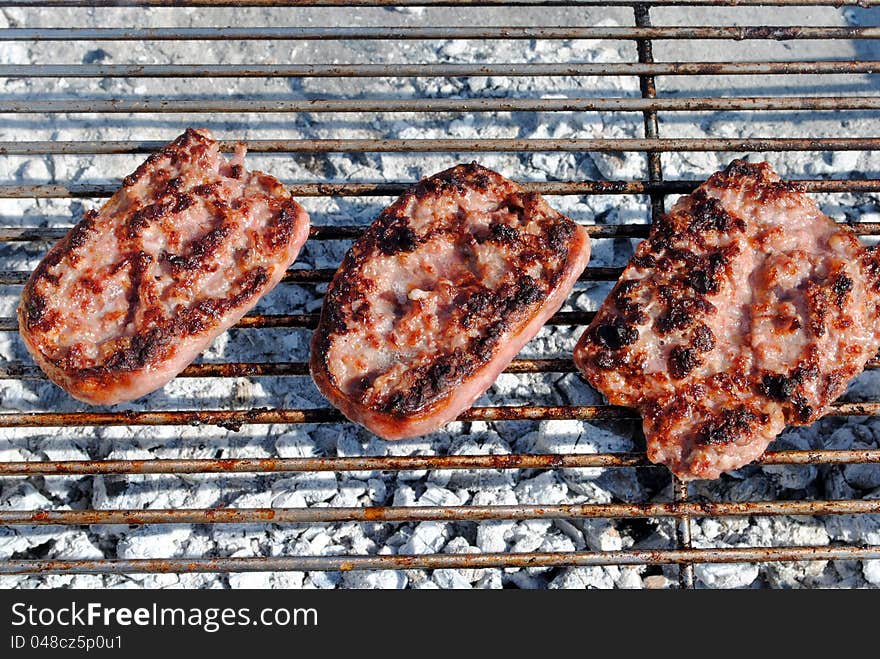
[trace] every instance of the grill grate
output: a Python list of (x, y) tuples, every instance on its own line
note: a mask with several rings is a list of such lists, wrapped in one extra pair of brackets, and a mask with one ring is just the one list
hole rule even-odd
[[(870, 6), (880, 2), (801, 0), (691, 0), (687, 2), (616, 2), (523, 0), (363, 1), (305, 0), (16, 0), (0, 2), (0, 7), (252, 7), (415, 6), (460, 7), (620, 6), (632, 9), (632, 27), (472, 27), (0, 28), (0, 41), (95, 41), (364, 40), (488, 39), (493, 40), (574, 39), (628, 40), (635, 44), (638, 61), (617, 63), (267, 64), (1, 64), (0, 77), (13, 78), (315, 78), (605, 76), (638, 76), (641, 95), (623, 98), (468, 98), (264, 100), (231, 99), (109, 100), (104, 98), (0, 100), (0, 114), (71, 113), (390, 113), (599, 111), (643, 114), (644, 138), (560, 139), (553, 138), (429, 139), (266, 139), (247, 142), (251, 153), (640, 152), (647, 158), (647, 180), (525, 182), (527, 189), (553, 195), (645, 195), (652, 220), (662, 213), (667, 195), (690, 192), (701, 180), (664, 180), (662, 154), (680, 152), (866, 151), (880, 149), (880, 137), (798, 137), (696, 138), (660, 136), (659, 112), (740, 111), (877, 111), (880, 98), (862, 93), (835, 96), (659, 97), (656, 76), (872, 74), (880, 71), (880, 61), (857, 60), (718, 62), (654, 62), (654, 40), (867, 40), (880, 38), (880, 27), (652, 26), (650, 8), (669, 5)], [(878, 546), (830, 546), (693, 548), (691, 537), (692, 518), (748, 516), (880, 514), (880, 499), (692, 502), (687, 484), (672, 478), (671, 502), (559, 505), (67, 510), (0, 510), (1, 526), (285, 524), (556, 519), (629, 519), (670, 518), (676, 522), (675, 549), (602, 551), (457, 554), (112, 560), (0, 559), (0, 575), (469, 568), (610, 565), (678, 565), (681, 588), (694, 587), (694, 563), (716, 563), (880, 559)], [(424, 455), (378, 457), (0, 461), (0, 477), (29, 477), (164, 474), (256, 474), (359, 471), (559, 469), (592, 467), (654, 469), (643, 452), (582, 454)], [(342, 417), (332, 409), (258, 408), (119, 412), (7, 412), (0, 415), (2, 428), (216, 425), (235, 430), (246, 424), (342, 423)], [(632, 410), (605, 405), (532, 406), (473, 407), (460, 418), (464, 421), (637, 419)], [(136, 154), (154, 151), (162, 142), (122, 140), (80, 141), (0, 141), (0, 156)], [(307, 376), (306, 362), (229, 362), (191, 365), (181, 377), (196, 378)], [(757, 463), (764, 465), (843, 465), (880, 463), (880, 449), (769, 451)], [(116, 184), (54, 184), (0, 184), (0, 199), (107, 198)], [(290, 186), (296, 196), (385, 196), (401, 193), (411, 182), (296, 183)], [(316, 313), (249, 314), (239, 328), (312, 328), (318, 319)], [(806, 191), (836, 193), (880, 192), (880, 179), (803, 179)], [(0, 244), (56, 240), (67, 228), (1, 226)], [(569, 359), (515, 359), (507, 373), (571, 373), (576, 370)], [(646, 225), (589, 225), (592, 238), (638, 238), (647, 235)], [(0, 362), (0, 379), (46, 380), (32, 363)], [(311, 240), (345, 240), (359, 236), (362, 226), (313, 226)], [(880, 416), (880, 401), (835, 403), (832, 415)], [(284, 281), (299, 284), (326, 284), (332, 269), (291, 269)], [(558, 312), (550, 324), (583, 325), (592, 318), (591, 312)], [(613, 281), (621, 268), (588, 267), (582, 281)], [(21, 286), (28, 272), (0, 270), (0, 287)], [(880, 236), (880, 223), (864, 222), (853, 227), (859, 235)], [(15, 318), (0, 317), (0, 332), (17, 332)], [(880, 368), (879, 356), (867, 368)]]

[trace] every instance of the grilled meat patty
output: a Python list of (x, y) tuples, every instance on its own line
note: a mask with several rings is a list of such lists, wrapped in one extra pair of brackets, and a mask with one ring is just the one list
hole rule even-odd
[(163, 386), (184, 368), (219, 334), (235, 323), (277, 284), (307, 238), (309, 218), (278, 180), (261, 172), (245, 172), (243, 145), (229, 162), (219, 154), (218, 144), (207, 130), (189, 130), (144, 162), (99, 211), (91, 211), (47, 254), (25, 285), (18, 312), (21, 335), (29, 351), (49, 377), (75, 397), (91, 404), (112, 404), (137, 398)]
[(521, 348), (561, 306), (589, 259), (589, 236), (584, 229), (551, 208), (540, 195), (524, 192), (518, 185), (475, 163), (458, 166), (424, 180), (389, 206), (351, 248), (329, 286), (311, 348), (311, 372), (320, 391), (349, 418), (388, 440), (417, 436), (433, 432), (466, 410), (490, 385)]
[(640, 409), (651, 461), (665, 464), (682, 479), (713, 478), (758, 458), (786, 424), (807, 425), (821, 417), (880, 346), (880, 262), (874, 250), (865, 249), (851, 230), (832, 221), (795, 184), (782, 182), (768, 165), (734, 161), (727, 169), (716, 174), (657, 221), (575, 349), (575, 362), (586, 378), (613, 403)]

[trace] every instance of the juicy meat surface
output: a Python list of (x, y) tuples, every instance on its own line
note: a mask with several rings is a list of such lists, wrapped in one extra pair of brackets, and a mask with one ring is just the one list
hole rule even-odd
[(349, 418), (388, 440), (417, 436), (434, 431), (466, 410), (494, 381), (497, 376), (564, 301), (589, 259), (589, 236), (584, 229), (551, 208), (540, 195), (530, 193), (498, 174), (474, 163), (455, 167), (420, 182), (386, 209), (348, 252), (328, 289), (318, 327), (311, 342), (311, 372), (320, 391)]
[(144, 162), (99, 211), (91, 211), (49, 251), (25, 285), (18, 311), (21, 335), (29, 351), (49, 377), (76, 398), (92, 404), (112, 404), (137, 398), (163, 386), (184, 368), (219, 334), (235, 323), (278, 283), (308, 237), (309, 217), (277, 179), (262, 173), (244, 171), (244, 146), (227, 162), (208, 130), (189, 130)]
[(880, 263), (874, 251), (865, 249), (851, 230), (832, 221), (795, 184), (782, 182), (768, 165), (737, 161), (715, 175), (656, 222), (577, 345), (574, 360), (587, 379), (613, 403), (640, 409), (651, 461), (665, 464), (682, 479), (713, 478), (758, 458), (786, 424), (807, 425), (821, 417), (880, 346)]

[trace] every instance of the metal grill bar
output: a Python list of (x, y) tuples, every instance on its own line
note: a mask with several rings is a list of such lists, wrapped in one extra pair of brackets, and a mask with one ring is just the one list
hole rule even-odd
[[(327, 139), (253, 140), (247, 142), (248, 151), (256, 153), (320, 153), (335, 152), (358, 153), (383, 152), (410, 153), (441, 152), (530, 152), (553, 151), (573, 152), (590, 151), (631, 151), (635, 152), (654, 151), (664, 152), (675, 151), (701, 152), (716, 151), (751, 151), (755, 152), (828, 150), (833, 151), (863, 150), (867, 151), (880, 149), (880, 138), (855, 137), (851, 138), (672, 138), (650, 139), (629, 138), (613, 139), (577, 139), (504, 138), (490, 139)], [(81, 155), (151, 153), (164, 146), (165, 142), (149, 141), (116, 140), (99, 142), (89, 141), (36, 141), (0, 142), (0, 155)], [(221, 142), (221, 150), (232, 151), (235, 147), (235, 142)]]
[[(642, 100), (648, 103), (643, 112), (644, 120), (644, 134), (646, 138), (656, 140), (659, 136), (659, 126), (657, 113), (658, 105), (672, 99), (657, 99), (656, 86), (654, 77), (649, 75), (643, 75), (639, 78)], [(651, 183), (656, 184), (663, 180), (662, 165), (660, 153), (656, 151), (646, 151), (649, 179)], [(639, 39), (636, 44), (639, 61), (645, 63), (653, 63), (652, 42), (648, 39)], [(634, 5), (634, 16), (636, 25), (643, 28), (651, 26), (648, 6), (643, 4)], [(664, 210), (664, 197), (653, 191), (650, 195), (651, 209), (651, 220), (655, 223)]]
[(639, 4), (651, 6), (667, 6), (671, 5), (694, 6), (851, 6), (869, 7), (880, 4), (880, 0), (646, 0), (638, 3), (631, 0), (6, 0), (0, 3), (0, 7), (225, 7), (381, 7), (395, 6), (416, 7), (499, 7), (511, 6), (524, 7), (565, 7), (569, 6), (590, 7), (623, 7)]
[[(674, 505), (681, 507), (682, 515), (677, 516), (675, 529), (678, 546), (689, 549), (692, 547), (691, 508), (694, 504), (689, 503), (689, 484), (680, 479), (672, 473), (672, 480)], [(683, 589), (694, 589), (695, 579), (694, 567), (692, 563), (682, 563), (679, 567), (679, 587)], [(815, 502), (804, 501), (796, 503), (803, 504), (810, 504)], [(700, 516), (700, 512), (693, 515)]]
[(389, 64), (287, 64), (283, 65), (227, 64), (0, 64), (0, 77), (50, 78), (55, 77), (71, 78), (114, 77), (146, 78), (261, 77), (329, 77), (333, 78), (412, 77), (468, 77), (505, 76), (510, 77), (555, 76), (717, 75), (842, 74), (877, 73), (880, 69), (880, 61), (850, 60), (827, 61), (747, 62), (574, 63), (503, 63), (481, 64), (458, 63), (420, 64), (401, 63)]
[[(332, 99), (286, 100), (232, 99), (215, 100), (193, 99), (126, 100), (114, 99), (81, 99), (0, 101), (0, 112), (25, 114), (46, 113), (272, 113), (326, 112), (330, 113), (393, 112), (554, 112), (590, 111), (649, 112), (656, 116), (657, 111), (683, 112), (688, 111), (748, 111), (865, 110), (880, 109), (880, 96), (845, 97), (744, 97), (722, 98), (581, 98), (559, 99), (526, 98), (424, 99)], [(656, 134), (646, 133), (648, 138), (657, 138)], [(653, 76), (640, 76), (645, 80)]]
[[(546, 195), (613, 195), (636, 194), (683, 194), (693, 191), (702, 181), (690, 179), (686, 180), (640, 181), (609, 180), (599, 181), (537, 182), (526, 181), (518, 182), (525, 190)], [(293, 194), (300, 197), (337, 196), (392, 196), (400, 194), (413, 186), (416, 182), (399, 181), (393, 182), (288, 183), (284, 184)], [(0, 185), (0, 198), (95, 198), (108, 197), (119, 189), (121, 182), (117, 183)], [(861, 192), (880, 192), (880, 179), (794, 179), (806, 192), (830, 193)], [(0, 228), (0, 241), (6, 240), (1, 232), (19, 230), (13, 227)], [(67, 231), (62, 228), (55, 228), (48, 231)]]
[[(54, 427), (121, 426), (214, 425), (237, 431), (243, 425), (323, 423), (345, 423), (345, 419), (337, 410), (330, 408), (288, 409), (253, 408), (245, 410), (181, 410), (150, 412), (17, 412), (0, 414), (0, 427)], [(459, 421), (512, 421), (581, 420), (640, 419), (638, 412), (632, 409), (608, 405), (550, 406), (517, 406), (473, 407), (458, 417)], [(880, 416), (880, 402), (835, 402), (830, 407), (829, 416)]]
[(0, 575), (27, 574), (127, 574), (169, 572), (184, 573), (278, 571), (348, 571), (355, 570), (517, 567), (548, 567), (630, 565), (651, 565), (685, 563), (726, 563), (833, 560), (875, 560), (880, 558), (880, 548), (853, 546), (797, 546), (793, 547), (754, 547), (660, 550), (627, 550), (600, 552), (560, 552), (406, 555), (207, 558), (144, 559), (114, 560), (41, 560), (11, 559), (0, 563)]
[(51, 526), (189, 524), (277, 524), (367, 522), (466, 521), (595, 518), (609, 519), (674, 518), (684, 521), (689, 517), (730, 517), (753, 516), (872, 514), (880, 513), (880, 499), (858, 500), (756, 501), (740, 502), (688, 502), (636, 504), (620, 503), (603, 504), (430, 506), (361, 507), (176, 509), (0, 511), (0, 524), (8, 526)]
[(569, 6), (590, 7), (623, 7), (639, 4), (654, 6), (680, 5), (685, 6), (851, 6), (869, 7), (880, 4), (880, 0), (646, 0), (637, 3), (632, 0), (334, 0), (6, 0), (0, 3), (0, 7), (220, 7), (382, 7), (394, 6), (415, 7), (501, 7), (509, 6), (526, 7), (565, 7)]
[[(663, 177), (661, 153), (655, 151), (646, 151), (649, 179), (654, 183), (662, 181)], [(646, 138), (655, 139), (659, 137), (659, 125), (656, 107), (649, 107), (644, 110), (644, 134)], [(676, 540), (678, 548), (689, 548), (691, 544), (690, 519), (684, 516), (676, 525)], [(644, 75), (639, 78), (642, 98), (656, 100), (657, 94), (654, 76)], [(651, 222), (656, 223), (664, 211), (664, 195), (651, 192), (650, 197)], [(651, 23), (649, 5), (639, 4), (633, 7), (635, 22), (638, 27), (650, 27)], [(653, 62), (652, 42), (648, 39), (641, 39), (636, 42), (639, 61), (648, 63)], [(688, 563), (679, 567), (679, 584), (681, 588), (692, 588), (694, 583), (693, 566)], [(671, 474), (675, 501), (687, 501), (687, 485), (682, 483), (675, 474)]]
[(0, 41), (179, 41), (188, 40), (211, 41), (254, 40), (432, 40), (467, 39), (479, 40), (586, 39), (632, 40), (641, 39), (664, 40), (851, 40), (880, 38), (880, 27), (788, 26), (610, 27), (570, 27), (566, 26), (518, 27), (402, 27), (396, 26), (366, 27), (259, 27), (89, 28), (83, 27), (61, 28), (0, 28)]
[[(621, 468), (625, 467), (660, 468), (648, 460), (645, 453), (457, 455), (308, 458), (168, 459), (133, 460), (0, 462), (0, 476), (119, 475), (149, 474), (276, 473), (374, 471), (499, 469)], [(768, 451), (755, 462), (764, 465), (811, 465), (880, 464), (880, 449), (856, 450), (800, 450)]]

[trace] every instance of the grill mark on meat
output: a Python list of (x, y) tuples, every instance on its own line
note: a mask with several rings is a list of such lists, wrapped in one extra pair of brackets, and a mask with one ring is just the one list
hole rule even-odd
[(417, 237), (414, 231), (408, 226), (405, 218), (393, 218), (392, 221), (380, 229), (377, 233), (377, 244), (382, 253), (388, 255), (392, 255), (401, 252), (409, 252), (415, 249), (417, 245)]
[(676, 297), (677, 293), (672, 287), (664, 286), (659, 289), (660, 298), (666, 303), (666, 309), (657, 319), (654, 325), (654, 330), (661, 335), (667, 335), (677, 330), (685, 330), (692, 326), (702, 316), (716, 312), (716, 307), (705, 299), (698, 297)]
[(203, 235), (190, 243), (188, 253), (184, 255), (176, 255), (165, 252), (162, 257), (169, 265), (172, 273), (175, 277), (179, 277), (189, 271), (207, 269), (216, 270), (216, 266), (207, 267), (206, 262), (211, 259), (225, 242), (233, 231), (233, 227), (227, 224), (222, 224)]
[(597, 325), (591, 331), (591, 340), (596, 344), (612, 350), (618, 350), (625, 346), (633, 344), (638, 340), (639, 335), (638, 328), (618, 321), (614, 321), (609, 323)]
[(682, 346), (676, 346), (671, 349), (668, 360), (670, 372), (673, 378), (680, 380), (686, 377), (695, 368), (701, 363), (696, 349)]
[(832, 290), (835, 296), (834, 302), (838, 307), (842, 307), (846, 301), (849, 293), (852, 291), (854, 282), (844, 274), (838, 274), (832, 285)]
[(345, 256), (327, 291), (319, 325), (312, 338), (311, 371), (320, 390), (348, 416), (386, 438), (426, 434), (452, 419), (492, 383), (485, 374), (513, 356), (509, 351), (538, 331), (533, 319), (557, 308), (588, 258), (589, 240), (585, 231), (547, 205), (539, 195), (529, 193), (492, 171), (473, 163), (452, 168), (422, 181), (385, 209)]
[(511, 319), (515, 319), (525, 309), (541, 300), (544, 294), (527, 274), (515, 282), (503, 285), (496, 294), (487, 290), (478, 311), (469, 308), (468, 320), (462, 319), (462, 325), (470, 328), (479, 327), (486, 322), (482, 333), (469, 340), (467, 350), (453, 350), (451, 354), (441, 354), (424, 366), (413, 369), (410, 388), (383, 396), (375, 396), (372, 403), (373, 409), (402, 418), (414, 414), (446, 393), (449, 388), (460, 383), (472, 375), (479, 366), (490, 360), (499, 342), (512, 325)]
[(490, 228), (492, 238), (500, 243), (513, 243), (517, 241), (519, 237), (519, 232), (514, 228), (502, 223), (493, 223)]
[[(768, 165), (735, 161), (658, 219), (575, 349), (575, 362), (586, 378), (614, 404), (638, 407), (642, 413), (650, 460), (668, 465), (681, 479), (712, 478), (757, 458), (787, 423), (804, 425), (821, 417), (880, 346), (880, 257), (875, 249), (865, 249), (851, 231), (825, 217), (797, 184), (783, 183)], [(616, 323), (633, 325), (633, 342), (597, 341), (597, 336)]]
[(718, 199), (708, 196), (705, 190), (696, 190), (691, 197), (693, 204), (690, 210), (692, 218), (688, 224), (689, 233), (693, 238), (702, 239), (704, 233), (711, 231), (727, 232), (734, 227), (738, 230), (744, 230), (744, 223), (727, 212)]
[[(228, 166), (209, 132), (190, 130), (147, 159), (99, 211), (91, 211), (51, 250), (35, 270), (24, 289), (18, 317), (26, 346), (49, 377), (76, 397), (90, 403), (110, 404), (138, 397), (162, 386), (190, 363), (215, 336), (235, 322), (280, 280), (308, 235), (308, 216), (277, 180), (259, 172), (247, 173), (239, 162)], [(244, 158), (241, 147), (235, 159)]]
[(725, 410), (717, 417), (702, 424), (697, 432), (697, 444), (704, 445), (724, 445), (733, 443), (752, 430), (756, 423), (764, 423), (768, 420), (766, 415), (759, 415), (743, 407), (732, 410)]
[(716, 342), (715, 337), (712, 331), (707, 325), (700, 323), (694, 327), (692, 335), (691, 344), (698, 352), (708, 352), (714, 349)]

